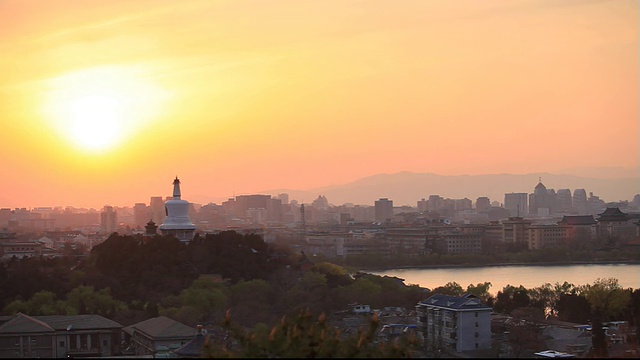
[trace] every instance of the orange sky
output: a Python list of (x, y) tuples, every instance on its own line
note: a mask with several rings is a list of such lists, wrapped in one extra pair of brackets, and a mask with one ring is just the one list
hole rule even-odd
[(105, 205), (129, 206), (157, 195), (170, 195), (172, 179), (178, 174), (183, 184), (183, 199), (205, 195), (227, 197), (279, 188), (305, 189), (348, 182), (365, 176), (402, 171), (429, 172), (445, 175), (507, 173), (558, 172), (568, 168), (611, 166), (638, 169), (638, 77), (638, 0), (391, 1), (207, 0), (197, 1), (117, 0), (0, 0), (0, 115), (3, 170), (0, 208), (68, 205), (100, 208)]

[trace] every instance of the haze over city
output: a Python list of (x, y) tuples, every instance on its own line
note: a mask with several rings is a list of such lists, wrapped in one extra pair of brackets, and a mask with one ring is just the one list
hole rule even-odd
[[(0, 99), (4, 169), (0, 207), (73, 205), (81, 207), (130, 206), (156, 195), (166, 196), (176, 174), (184, 183), (184, 197), (195, 202), (279, 189), (304, 190), (346, 184), (372, 175), (406, 172), (446, 175), (519, 174), (543, 173), (633, 179), (638, 177), (638, 1), (467, 1), (445, 2), (407, 1), (180, 1), (24, 1), (0, 1)], [(606, 201), (631, 200), (637, 188), (613, 195)], [(500, 192), (531, 191), (537, 180)], [(562, 185), (543, 180), (549, 187), (591, 188), (580, 184)], [(427, 187), (415, 200), (433, 192)]]

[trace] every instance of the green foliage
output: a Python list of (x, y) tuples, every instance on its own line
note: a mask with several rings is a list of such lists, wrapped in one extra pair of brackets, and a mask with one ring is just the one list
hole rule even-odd
[(374, 304), (381, 291), (382, 287), (381, 285), (377, 284), (368, 277), (360, 277), (353, 281), (352, 285), (341, 287), (340, 290), (341, 298), (347, 303), (354, 303)]
[(19, 312), (32, 315), (54, 315), (62, 313), (66, 313), (65, 304), (63, 301), (56, 299), (56, 295), (52, 292), (46, 291), (42, 291), (34, 294), (28, 301), (16, 300), (10, 303), (4, 308), (4, 312), (8, 314), (15, 314)]
[(459, 283), (455, 282), (448, 282), (448, 283), (442, 286), (436, 288), (432, 290), (432, 292), (437, 293), (439, 293), (445, 295), (456, 296), (460, 296), (464, 293), (463, 289)]
[(494, 310), (501, 313), (510, 314), (514, 310), (518, 308), (527, 307), (530, 305), (529, 290), (525, 288), (521, 285), (519, 287), (515, 287), (511, 285), (506, 285), (503, 290), (498, 292), (494, 306)]
[(486, 304), (493, 300), (489, 290), (492, 285), (491, 282), (485, 282), (483, 283), (478, 283), (477, 285), (469, 284), (465, 292), (473, 295), (479, 298), (482, 302)]
[(97, 314), (111, 319), (116, 313), (128, 310), (126, 303), (115, 299), (112, 296), (109, 288), (102, 289), (97, 291), (94, 290), (93, 286), (79, 286), (67, 294), (67, 305), (77, 310), (79, 314)]
[(54, 292), (42, 291), (34, 294), (28, 301), (16, 300), (5, 306), (4, 313), (13, 314), (20, 312), (31, 315), (57, 315), (96, 314), (110, 318), (121, 312), (126, 311), (127, 307), (124, 302), (117, 300), (112, 297), (108, 288), (96, 292), (92, 287), (80, 286), (70, 291), (66, 296), (67, 300), (58, 300)]
[(594, 311), (600, 311), (608, 317), (613, 317), (621, 314), (626, 307), (630, 299), (630, 294), (620, 286), (617, 279), (613, 278), (599, 278), (589, 285), (584, 285), (578, 288), (578, 292), (586, 297)]
[(227, 307), (229, 300), (229, 290), (225, 284), (217, 282), (209, 278), (202, 278), (194, 281), (189, 288), (185, 289), (177, 296), (169, 296), (162, 299), (161, 304), (157, 310), (160, 314), (170, 317), (188, 324), (194, 324), (201, 321), (205, 321), (224, 311)]
[(337, 329), (328, 323), (323, 313), (315, 320), (309, 311), (300, 311), (296, 317), (283, 317), (280, 322), (269, 330), (263, 323), (255, 327), (252, 331), (248, 331), (232, 323), (228, 314), (223, 325), (240, 344), (239, 349), (231, 350), (224, 347), (217, 348), (211, 343), (206, 344), (204, 349), (205, 357), (244, 357), (259, 358), (264, 357), (271, 358), (275, 357), (290, 358), (348, 358), (365, 357), (369, 358), (410, 357), (412, 351), (417, 345), (416, 337), (408, 337), (404, 342), (399, 341), (389, 344), (376, 344), (376, 331), (380, 323), (376, 316), (372, 317), (367, 328), (360, 328), (356, 334), (349, 336), (345, 336)]
[(630, 292), (623, 290), (619, 284), (617, 279), (613, 278), (603, 279), (599, 278), (592, 284), (588, 285), (584, 285), (578, 288), (578, 292), (585, 296), (591, 307), (592, 333), (593, 355), (600, 357), (607, 357), (608, 353), (606, 340), (606, 336), (602, 327), (602, 322), (610, 319), (611, 317), (622, 314), (625, 309), (628, 305), (630, 298)]

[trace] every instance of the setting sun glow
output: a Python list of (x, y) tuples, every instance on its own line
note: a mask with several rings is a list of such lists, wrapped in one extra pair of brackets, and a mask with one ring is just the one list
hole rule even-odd
[(84, 151), (93, 152), (105, 152), (122, 143), (147, 124), (159, 110), (162, 91), (151, 83), (143, 80), (134, 71), (118, 68), (101, 68), (79, 71), (52, 79), (47, 84), (50, 90), (46, 96), (45, 113), (54, 131), (74, 146)]
[[(639, 173), (639, 1), (630, 0), (502, 1), (338, 0), (316, 1), (282, 0), (88, 0), (0, 0), (0, 151), (7, 174), (1, 183), (0, 208), (72, 204), (85, 207), (128, 206), (168, 191), (166, 181), (178, 175), (185, 183), (185, 199), (198, 203), (223, 202), (236, 194), (263, 194), (274, 189), (294, 197), (293, 191), (323, 191), (329, 185), (347, 184), (374, 175), (407, 172), (453, 176), (466, 175), (551, 173), (577, 176), (637, 178)], [(476, 194), (469, 188), (453, 186), (437, 195), (450, 198), (489, 196), (499, 202), (506, 192), (529, 192), (531, 183), (521, 183), (521, 188), (503, 189), (492, 187), (496, 194)], [(633, 190), (602, 186), (604, 190), (589, 189), (608, 201), (625, 200)], [(437, 190), (425, 187), (422, 194), (392, 199), (401, 205), (413, 203)], [(395, 196), (357, 190), (370, 206), (380, 197)], [(328, 199), (337, 205), (358, 194), (346, 191), (343, 199)]]

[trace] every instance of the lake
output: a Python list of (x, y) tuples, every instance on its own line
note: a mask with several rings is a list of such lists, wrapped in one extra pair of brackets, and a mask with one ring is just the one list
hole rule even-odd
[(465, 289), (470, 284), (476, 284), (489, 281), (492, 285), (489, 291), (494, 295), (508, 285), (517, 286), (521, 285), (528, 289), (540, 286), (546, 283), (562, 283), (566, 281), (577, 286), (591, 284), (598, 278), (616, 278), (623, 288), (640, 288), (640, 264), (581, 264), (579, 265), (565, 265), (543, 266), (521, 265), (490, 266), (476, 267), (412, 269), (394, 269), (382, 271), (365, 271), (369, 273), (382, 276), (386, 275), (402, 278), (407, 285), (414, 284), (431, 289), (444, 285), (449, 282), (457, 282)]

